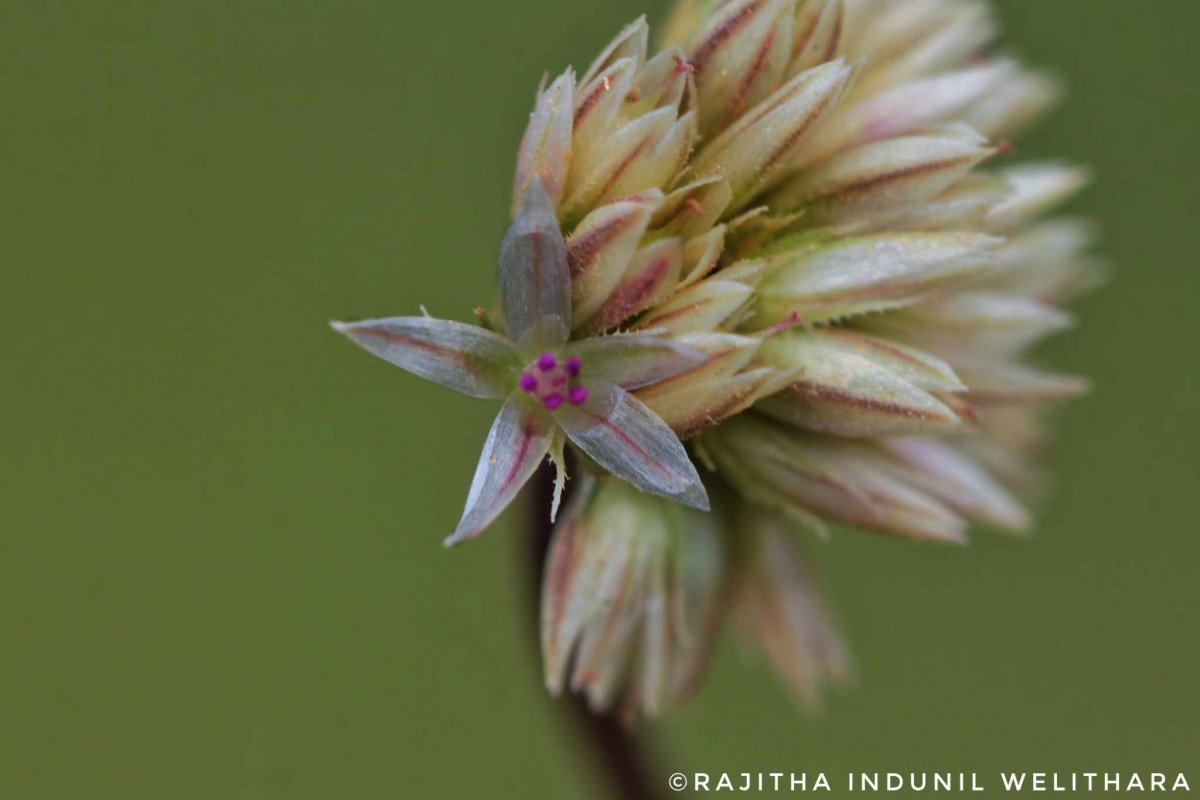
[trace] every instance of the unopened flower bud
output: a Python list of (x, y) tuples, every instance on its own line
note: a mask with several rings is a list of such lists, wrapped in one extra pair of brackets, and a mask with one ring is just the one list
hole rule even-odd
[(760, 504), (809, 525), (821, 517), (854, 526), (918, 540), (965, 543), (965, 521), (941, 502), (895, 474), (883, 455), (870, 444), (805, 432), (743, 414), (704, 434), (703, 445), (747, 497)]
[(740, 545), (733, 590), (736, 619), (742, 632), (762, 649), (793, 696), (809, 711), (819, 711), (823, 689), (845, 685), (851, 678), (850, 659), (837, 625), (826, 603), (809, 560), (800, 549), (796, 534), (780, 517), (748, 505), (739, 519)]
[(572, 233), (567, 245), (567, 254), (571, 272), (573, 317), (581, 325), (595, 314), (619, 285), (640, 246), (653, 214), (662, 201), (661, 192), (653, 190), (599, 207), (585, 218)]
[(547, 559), (542, 601), (542, 645), (547, 686), (555, 695), (567, 688), (584, 693), (597, 711), (611, 708), (621, 697), (644, 714), (651, 717), (678, 704), (693, 689), (707, 662), (716, 628), (719, 594), (724, 577), (724, 547), (714, 516), (691, 513), (676, 504), (659, 501), (617, 481), (605, 480), (582, 486), (556, 526)]
[(754, 322), (765, 327), (798, 314), (807, 322), (814, 323), (908, 305), (931, 292), (981, 274), (991, 263), (988, 251), (999, 243), (999, 239), (976, 233), (909, 233), (876, 235), (828, 241), (812, 237), (771, 257), (769, 270), (759, 288), (758, 315)]
[(539, 179), (555, 207), (563, 197), (572, 156), (572, 125), (574, 74), (569, 68), (561, 75), (540, 95), (519, 149), (514, 187), (513, 211), (515, 215), (532, 180)]
[(760, 402), (757, 409), (785, 422), (821, 432), (851, 437), (908, 435), (922, 433), (946, 433), (959, 424), (959, 419), (934, 393), (962, 391), (966, 389), (949, 367), (931, 356), (865, 335), (828, 330), (792, 331), (769, 338), (760, 349), (760, 360), (793, 374), (786, 389)]
[(836, 225), (845, 228), (861, 228), (901, 216), (909, 209), (931, 200), (995, 151), (972, 129), (960, 126), (923, 135), (891, 138), (870, 143), (845, 151), (801, 173), (791, 179), (771, 197), (772, 206), (781, 210), (801, 209), (805, 212), (801, 220), (805, 227)]

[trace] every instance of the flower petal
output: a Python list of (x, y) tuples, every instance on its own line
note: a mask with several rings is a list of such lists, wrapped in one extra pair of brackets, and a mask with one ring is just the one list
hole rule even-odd
[(572, 138), (574, 73), (569, 69), (561, 75), (540, 95), (519, 149), (514, 187), (513, 214), (517, 214), (523, 204), (524, 197), (533, 181), (541, 181), (553, 205), (559, 203), (565, 188), (571, 158)]
[(1018, 71), (1015, 63), (1005, 60), (996, 60), (900, 85), (869, 97), (840, 111), (837, 123), (817, 131), (806, 147), (803, 160), (806, 165), (818, 163), (842, 148), (878, 139), (917, 132), (928, 127), (962, 118), (965, 112), (975, 103), (996, 93), (1008, 82), (1015, 79)]
[(1015, 293), (980, 291), (966, 291), (937, 298), (869, 322), (881, 331), (895, 330), (900, 338), (919, 347), (923, 344), (940, 353), (1014, 357), (1045, 336), (1069, 328), (1072, 320), (1070, 315), (1047, 303)]
[(753, 295), (753, 286), (738, 282), (716, 279), (700, 282), (677, 294), (669, 301), (653, 309), (647, 317), (638, 321), (637, 326), (649, 329), (662, 329), (674, 333), (685, 333), (691, 331), (705, 332), (714, 331), (739, 310), (743, 308)]
[(683, 260), (682, 242), (677, 237), (657, 240), (640, 249), (630, 261), (620, 282), (606, 299), (594, 316), (580, 326), (589, 334), (598, 335), (616, 328), (622, 323), (644, 310), (655, 305), (670, 295), (678, 284)]
[(702, 446), (745, 497), (807, 525), (812, 515), (866, 529), (922, 541), (936, 541), (965, 544), (965, 521), (945, 505), (895, 474), (894, 466), (872, 445), (843, 438), (812, 434), (774, 424), (754, 415), (741, 415), (705, 433)]
[(991, 138), (1010, 136), (1020, 132), (1030, 123), (1060, 101), (1063, 94), (1061, 82), (1055, 75), (1042, 72), (1021, 71), (1010, 80), (1004, 82), (975, 105), (967, 116), (967, 121), (982, 133)]
[(747, 507), (739, 530), (750, 540), (744, 546), (747, 554), (737, 578), (734, 594), (734, 608), (739, 625), (756, 639), (794, 696), (810, 711), (820, 710), (823, 688), (848, 684), (852, 673), (850, 658), (835, 619), (824, 599), (819, 583), (806, 555), (798, 549), (795, 537), (784, 519), (755, 507)]
[(768, 325), (788, 319), (794, 312), (802, 315), (806, 322), (816, 323), (908, 305), (947, 285), (979, 275), (991, 265), (989, 250), (1001, 240), (976, 233), (904, 233), (886, 234), (810, 243), (774, 255), (767, 275), (760, 287), (756, 324)]
[(964, 388), (945, 365), (932, 358), (865, 336), (829, 331), (789, 332), (766, 341), (760, 350), (764, 362), (795, 373), (788, 389), (761, 402), (758, 408), (776, 419), (820, 432), (850, 437), (892, 436), (931, 432), (940, 433), (955, 429), (960, 420), (929, 390), (956, 391)]
[(1037, 404), (1070, 399), (1088, 393), (1091, 383), (1083, 377), (1050, 373), (1019, 363), (962, 358), (954, 360), (954, 368), (969, 388), (968, 396), (971, 401), (998, 404)]
[(734, 199), (726, 213), (731, 214), (746, 209), (760, 192), (770, 189), (794, 167), (803, 150), (803, 143), (829, 111), (835, 107), (855, 69), (838, 59), (798, 75), (740, 118), (720, 135), (708, 142), (695, 158), (694, 171), (697, 178), (720, 174), (730, 183)]
[(567, 348), (567, 354), (579, 356), (586, 366), (587, 375), (616, 384), (625, 389), (633, 389), (659, 382), (697, 366), (707, 358), (704, 353), (665, 338), (647, 334), (616, 334), (585, 339)]
[(677, 108), (663, 107), (635, 119), (609, 135), (600, 149), (602, 160), (589, 162), (579, 161), (572, 168), (562, 212), (565, 220), (574, 221), (584, 216), (590, 208), (629, 195), (653, 189), (664, 189), (683, 167), (689, 153), (695, 129), (695, 115), (693, 111), (679, 116)]
[(629, 58), (637, 67), (645, 63), (649, 38), (649, 27), (644, 15), (625, 27), (601, 53), (578, 81), (582, 87), (590, 83), (606, 69), (620, 59)]
[(503, 511), (534, 472), (548, 452), (553, 438), (554, 426), (546, 415), (530, 406), (525, 398), (514, 395), (504, 404), (489, 433), (470, 488), (462, 517), (454, 533), (444, 541), (447, 547), (456, 545), (479, 534)]
[(970, 518), (979, 520), (1007, 530), (1020, 532), (1028, 530), (1031, 524), (1030, 514), (1015, 496), (1005, 488), (977, 462), (946, 442), (928, 438), (906, 438), (886, 441), (882, 445), (900, 460), (898, 467), (908, 481)]
[(1085, 167), (1052, 162), (1038, 162), (1012, 167), (999, 173), (1012, 185), (1012, 194), (989, 213), (986, 223), (990, 230), (1001, 231), (1011, 230), (1067, 200), (1087, 185), (1091, 179), (1091, 171)]
[(559, 324), (549, 326), (553, 331), (542, 344), (557, 344), (565, 340), (571, 321), (571, 293), (566, 247), (552, 203), (540, 179), (534, 178), (526, 193), (521, 207), (507, 233), (501, 247), (499, 271), (499, 287), (507, 331), (510, 339), (515, 342), (531, 330), (544, 329), (549, 318), (557, 316)]
[(853, 54), (869, 56), (855, 94), (861, 97), (869, 97), (892, 85), (916, 79), (963, 65), (995, 36), (998, 31), (992, 10), (986, 2), (928, 3), (925, 11), (914, 13), (913, 4), (901, 3), (885, 4), (895, 19), (874, 27), (878, 29), (891, 28), (891, 36), (886, 34), (873, 44), (861, 39)]
[(782, 210), (801, 208), (807, 210), (801, 223), (807, 228), (830, 224), (865, 223), (889, 215), (894, 218), (934, 197), (995, 151), (973, 130), (964, 126), (954, 126), (917, 136), (897, 137), (874, 142), (845, 151), (801, 173), (775, 193), (771, 201), (772, 207)]
[(677, 188), (664, 198), (663, 202), (655, 211), (650, 226), (666, 236), (678, 235), (688, 238), (699, 236), (710, 231), (723, 215), (732, 198), (732, 188), (720, 175), (710, 175)]
[(653, 190), (599, 207), (587, 216), (572, 233), (567, 250), (569, 268), (573, 281), (572, 313), (584, 321), (594, 315), (621, 282), (645, 235), (652, 215), (663, 201), (661, 191)]
[(639, 398), (680, 436), (688, 436), (740, 410), (760, 396), (757, 390), (763, 386), (755, 379), (748, 385), (734, 380), (734, 376), (749, 364), (761, 342), (760, 338), (721, 333), (695, 333), (681, 337), (680, 342), (705, 354), (705, 360), (698, 366), (639, 391)]
[(373, 354), (414, 374), (470, 396), (485, 398), (502, 398), (511, 389), (510, 379), (515, 357), (510, 342), (483, 328), (456, 322), (426, 317), (396, 317), (345, 323), (333, 321), (330, 326)]
[(791, 60), (784, 77), (790, 78), (806, 70), (833, 59), (837, 55), (844, 28), (844, 8), (842, 0), (810, 0), (798, 4), (794, 26)]
[(593, 400), (580, 408), (565, 406), (554, 415), (572, 441), (599, 465), (643, 491), (668, 497), (686, 505), (705, 510), (709, 508), (707, 493), (681, 442), (671, 429), (642, 403), (615, 384), (595, 382), (587, 384)]
[(746, 110), (766, 98), (778, 85), (791, 58), (795, 0), (734, 0), (713, 11), (689, 58), (695, 67), (702, 129), (707, 137), (719, 132)]

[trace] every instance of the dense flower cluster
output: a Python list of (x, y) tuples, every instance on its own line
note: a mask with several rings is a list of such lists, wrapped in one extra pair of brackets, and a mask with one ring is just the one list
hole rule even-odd
[(1095, 282), (1088, 223), (1041, 216), (1085, 184), (1087, 171), (1061, 163), (1009, 164), (1007, 140), (1057, 99), (1057, 83), (992, 50), (997, 28), (986, 1), (965, 0), (680, 0), (652, 57), (645, 20), (628, 25), (581, 76), (568, 69), (540, 91), (517, 157), (512, 226), (500, 249), (499, 312), (479, 326), (413, 316), (334, 325), (384, 360), (469, 395), (505, 400), (484, 449), (453, 544), (474, 537), (491, 523), (548, 455), (558, 466), (561, 491), (568, 443), (583, 467), (554, 532), (543, 589), (543, 651), (548, 687), (584, 692), (594, 706), (650, 715), (678, 706), (699, 686), (720, 625), (731, 616), (759, 643), (800, 701), (814, 705), (823, 686), (846, 678), (849, 661), (791, 526), (823, 532), (828, 521), (917, 540), (963, 542), (970, 522), (1021, 532), (1031, 524), (1023, 498), (1039, 483), (1033, 462), (1045, 443), (1041, 413), (1047, 404), (1084, 392), (1085, 380), (1040, 371), (1025, 362), (1029, 347), (1072, 321), (1058, 305)]

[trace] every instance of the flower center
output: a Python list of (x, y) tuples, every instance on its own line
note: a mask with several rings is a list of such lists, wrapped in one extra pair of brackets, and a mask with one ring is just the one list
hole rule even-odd
[(582, 360), (577, 356), (572, 356), (560, 361), (553, 353), (542, 353), (526, 370), (521, 373), (518, 384), (521, 390), (531, 395), (543, 404), (545, 408), (552, 411), (558, 409), (566, 402), (577, 406), (586, 402), (588, 395), (587, 389), (577, 383), (582, 367)]

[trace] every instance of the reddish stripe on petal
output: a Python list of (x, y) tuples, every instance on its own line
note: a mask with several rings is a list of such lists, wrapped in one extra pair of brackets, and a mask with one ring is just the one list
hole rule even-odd
[(793, 59), (801, 53), (808, 47), (808, 41), (812, 36), (816, 29), (820, 21), (820, 15), (807, 14), (804, 18), (810, 23), (803, 29), (793, 29), (793, 42), (800, 46), (794, 48), (792, 53)]
[(590, 412), (585, 409), (581, 409), (582, 413), (595, 423), (611, 433), (617, 438), (629, 449), (641, 457), (641, 461), (655, 469), (658, 473), (667, 477), (673, 484), (676, 480), (675, 474), (651, 458), (649, 452), (635, 439), (622, 429), (616, 425), (607, 417)]
[(839, 14), (836, 22), (836, 26), (825, 51), (821, 58), (821, 61), (827, 61), (832, 60), (837, 51), (842, 39), (844, 28), (844, 20), (843, 16)]
[(813, 108), (800, 124), (772, 154), (766, 163), (768, 168), (776, 164), (781, 157), (806, 135), (815, 122), (823, 115), (830, 103), (833, 95), (826, 95), (819, 105)]
[(611, 81), (606, 74), (602, 79), (598, 80), (594, 89), (580, 104), (574, 114), (573, 122), (576, 127), (595, 106), (603, 95), (607, 92), (611, 90)]
[(777, 30), (773, 28), (764, 39), (757, 53), (753, 64), (741, 82), (731, 104), (727, 110), (726, 115), (727, 119), (740, 115), (744, 109), (747, 98), (754, 82), (762, 72), (777, 34)]
[(923, 367), (928, 368), (928, 364), (904, 350), (894, 346), (883, 340), (873, 338), (852, 332), (833, 328), (828, 328), (821, 332), (825, 335), (844, 340), (865, 348), (881, 351), (902, 361)]
[(748, 23), (761, 8), (766, 0), (757, 0), (748, 4), (740, 11), (728, 19), (693, 51), (690, 60), (698, 73), (702, 73), (717, 50)]
[(538, 432), (537, 419), (531, 416), (524, 421), (521, 441), (517, 455), (511, 462), (512, 466), (504, 478), (496, 494), (501, 495), (513, 484), (522, 470), (531, 449), (532, 443)]
[(721, 422), (733, 414), (741, 412), (748, 403), (747, 401), (758, 393), (767, 382), (772, 379), (770, 375), (765, 377), (757, 384), (748, 385), (744, 390), (730, 394), (721, 404), (705, 408), (696, 416), (686, 421), (672, 426), (680, 440), (689, 438), (700, 432)]
[(647, 327), (652, 327), (676, 319), (681, 316), (704, 310), (704, 309), (713, 305), (717, 302), (717, 298), (706, 298), (706, 299), (663, 313), (653, 315), (653, 325)]
[(639, 274), (617, 288), (604, 304), (598, 315), (597, 330), (603, 330), (617, 324), (636, 311), (658, 287), (669, 270), (673, 260), (669, 254), (665, 254), (644, 267)]
[(892, 402), (863, 396), (831, 386), (803, 381), (797, 381), (791, 384), (791, 389), (798, 394), (814, 398), (869, 411), (875, 411), (907, 418), (946, 422), (953, 422), (954, 418), (932, 411), (922, 410)]
[(598, 194), (601, 196), (605, 195), (628, 168), (635, 159), (637, 159), (653, 140), (653, 136), (648, 136), (641, 140), (638, 144), (610, 176)]
[(576, 537), (576, 520), (565, 518), (563, 526), (556, 530), (554, 542), (546, 570), (546, 594), (549, 600), (548, 605), (551, 612), (547, 628), (557, 634), (561, 626), (566, 610), (567, 592), (575, 572), (577, 561), (574, 556)]
[(413, 337), (392, 331), (366, 327), (354, 329), (352, 335), (365, 335), (386, 341), (452, 357), (461, 356), (458, 351), (444, 347)]
[(963, 157), (923, 163), (881, 174), (849, 184), (831, 195), (821, 196), (817, 200), (830, 199), (838, 201), (844, 201), (854, 196), (881, 185), (896, 181), (901, 181), (946, 169), (950, 169), (970, 162), (976, 159), (975, 154)]
[(600, 226), (589, 231), (584, 235), (571, 238), (567, 244), (568, 262), (572, 276), (575, 277), (587, 271), (602, 250), (634, 224), (638, 216), (635, 210), (630, 213), (611, 219)]
[(388, 342), (432, 353), (459, 364), (463, 370), (477, 375), (482, 373), (477, 360), (469, 355), (458, 350), (434, 344), (430, 342), (396, 332), (370, 328), (358, 328), (351, 332), (351, 336), (368, 336)]
[[(614, 594), (609, 605), (610, 612), (605, 621), (603, 631), (596, 643), (594, 653), (599, 655), (603, 659), (610, 649), (610, 643), (618, 627), (620, 621), (619, 614), (611, 612), (615, 609), (620, 609), (627, 600), (630, 591), (632, 579), (632, 570), (626, 569), (622, 577), (620, 585)], [(596, 679), (596, 668), (589, 663), (573, 677), (572, 686), (573, 690), (577, 691), (591, 684)]]

